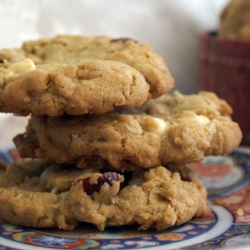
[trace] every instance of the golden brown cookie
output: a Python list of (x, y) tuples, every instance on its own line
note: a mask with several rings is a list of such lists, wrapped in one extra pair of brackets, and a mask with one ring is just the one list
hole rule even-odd
[(35, 41), (25, 42), (20, 49), (6, 49), (0, 50), (0, 111), (16, 113), (22, 115), (33, 113), (39, 115), (59, 116), (65, 113), (72, 115), (79, 115), (87, 113), (101, 114), (112, 110), (116, 107), (138, 107), (149, 98), (155, 98), (172, 89), (174, 82), (162, 58), (154, 52), (149, 45), (136, 42), (132, 40), (115, 40), (107, 36), (91, 37), (64, 35), (49, 39), (43, 39)]
[(81, 168), (91, 167), (98, 168), (105, 168), (107, 164), (118, 170), (134, 170), (140, 168), (149, 168), (172, 162), (181, 163), (190, 163), (202, 160), (209, 155), (226, 155), (238, 146), (242, 137), (241, 131), (237, 123), (233, 122), (230, 117), (231, 109), (229, 105), (212, 93), (202, 92), (197, 95), (186, 96), (176, 92), (174, 96), (166, 96), (146, 104), (135, 114), (121, 114), (113, 112), (101, 115), (86, 115), (74, 117), (70, 116), (52, 117), (46, 117), (32, 116), (30, 120), (25, 133), (17, 135), (13, 140), (21, 157), (42, 158), (47, 161), (63, 164), (76, 164)]
[[(3, 75), (1, 83), (1, 72), (0, 75), (0, 81), (1, 85), (0, 92), (0, 111), (5, 112), (12, 112), (21, 115), (27, 115), (31, 113), (39, 115), (59, 116), (65, 113), (73, 115), (77, 115), (89, 113), (101, 114), (112, 110), (116, 107), (132, 107), (139, 106), (147, 100), (149, 87), (143, 76), (135, 69), (125, 64), (113, 61), (95, 60), (89, 60), (80, 65), (39, 65), (35, 66), (29, 58), (13, 64), (5, 63), (9, 66), (0, 68)], [(18, 73), (26, 71), (26, 73), (20, 74)]]
[(114, 172), (101, 172), (95, 169), (89, 170), (78, 169), (72, 166), (71, 168), (34, 160), (23, 164), (16, 164), (6, 167), (6, 171), (0, 174), (0, 216), (9, 222), (14, 224), (38, 228), (58, 228), (72, 231), (81, 221), (91, 223), (99, 229), (104, 231), (105, 227), (137, 224), (140, 230), (146, 230), (150, 228), (160, 230), (187, 222), (195, 216), (204, 216), (209, 215), (211, 211), (206, 201), (207, 193), (203, 183), (194, 175), (192, 171), (181, 165), (164, 167), (160, 166), (146, 171), (142, 170), (131, 173), (121, 174)]
[(249, 40), (250, 38), (250, 0), (230, 0), (229, 2), (223, 10), (221, 14), (220, 18), (219, 37), (233, 39), (244, 39)]
[(202, 115), (207, 117), (220, 116), (218, 115), (226, 116), (230, 116), (233, 111), (229, 104), (224, 100), (219, 98), (215, 93), (206, 91), (202, 91), (197, 94), (185, 95), (181, 94), (179, 91), (175, 91), (172, 96), (170, 95), (163, 95), (155, 100), (148, 100), (143, 106), (138, 109), (141, 112), (161, 118), (168, 116), (173, 116), (183, 111), (194, 111), (198, 115)]

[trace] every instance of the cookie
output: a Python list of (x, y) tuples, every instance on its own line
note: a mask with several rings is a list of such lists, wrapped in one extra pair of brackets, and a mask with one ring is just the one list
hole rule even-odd
[(81, 222), (93, 223), (99, 230), (103, 230), (107, 227), (115, 227), (119, 226), (137, 224), (139, 230), (155, 229), (160, 230), (182, 224), (197, 216), (204, 216), (209, 215), (211, 211), (207, 203), (207, 192), (202, 182), (189, 169), (182, 165), (171, 166), (160, 166), (146, 171), (142, 170), (124, 174), (113, 172), (101, 172), (96, 169), (88, 170), (73, 168), (65, 168), (65, 166), (47, 163), (41, 160), (33, 160), (25, 163), (7, 166), (5, 171), (0, 175), (0, 216), (10, 223), (37, 228), (58, 228), (68, 230), (72, 230)]
[[(128, 65), (119, 62), (99, 60), (90, 60), (78, 66), (74, 65), (35, 65), (29, 58), (13, 64), (4, 63), (10, 65), (2, 68), (3, 76), (1, 84), (0, 99), (0, 112), (12, 112), (21, 115), (27, 115), (31, 113), (39, 115), (59, 116), (65, 113), (73, 115), (78, 115), (88, 113), (102, 114), (112, 110), (116, 107), (132, 107), (139, 106), (147, 100), (149, 87), (143, 76), (136, 70)], [(26, 72), (28, 73), (18, 74), (21, 72)]]
[(223, 10), (220, 17), (219, 36), (219, 37), (223, 38), (234, 39), (250, 40), (250, 1), (248, 0), (230, 0)]
[(219, 99), (215, 94), (203, 92), (197, 95), (185, 96), (177, 92), (174, 96), (166, 96), (151, 102), (140, 109), (137, 114), (121, 114), (114, 112), (96, 116), (95, 115), (48, 117), (31, 116), (25, 133), (15, 136), (13, 140), (21, 157), (42, 158), (47, 161), (63, 164), (76, 164), (80, 168), (92, 167), (97, 168), (105, 168), (109, 165), (118, 170), (135, 170), (139, 168), (149, 168), (172, 162), (179, 163), (189, 163), (201, 161), (207, 155), (226, 155), (238, 146), (242, 137), (241, 131), (237, 123), (233, 122), (230, 117), (231, 109), (225, 101)]
[(185, 95), (181, 94), (179, 91), (175, 91), (172, 96), (170, 95), (163, 95), (155, 100), (149, 100), (142, 106), (138, 110), (147, 114), (152, 115), (156, 117), (163, 118), (167, 116), (172, 116), (183, 111), (194, 111), (198, 115), (206, 116), (211, 118), (215, 116), (230, 116), (233, 111), (230, 105), (224, 100), (219, 98), (215, 93), (206, 91), (201, 91), (197, 94)]
[(155, 98), (173, 89), (174, 81), (163, 59), (153, 51), (149, 45), (129, 40), (115, 39), (105, 36), (89, 37), (64, 35), (49, 39), (43, 39), (35, 41), (25, 42), (20, 49), (6, 49), (0, 50), (0, 96), (0, 112), (10, 112), (25, 115), (32, 113), (39, 115), (59, 116), (63, 114), (78, 115), (89, 113), (101, 114), (112, 110), (116, 107), (138, 107), (149, 98)]

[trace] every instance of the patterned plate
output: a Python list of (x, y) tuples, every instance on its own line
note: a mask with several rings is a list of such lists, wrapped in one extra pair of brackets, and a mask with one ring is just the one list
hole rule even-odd
[[(94, 250), (99, 249), (141, 249), (156, 250), (179, 249), (185, 250), (206, 249), (249, 249), (250, 245), (250, 196), (248, 195), (250, 192), (250, 148), (246, 148), (240, 147), (228, 156), (224, 157), (208, 157), (202, 162), (188, 165), (204, 182), (208, 190), (210, 203), (213, 211), (210, 216), (203, 218), (196, 218), (181, 226), (162, 231), (137, 231), (133, 226), (128, 226), (114, 229), (110, 228), (100, 233), (95, 227), (85, 224), (72, 231), (67, 231), (47, 229), (41, 230), (17, 226), (4, 222), (0, 224), (0, 249), (6, 250), (15, 249), (23, 249), (27, 250), (32, 249), (90, 249)], [(21, 161), (13, 145), (0, 145), (0, 159), (10, 163), (14, 161)]]

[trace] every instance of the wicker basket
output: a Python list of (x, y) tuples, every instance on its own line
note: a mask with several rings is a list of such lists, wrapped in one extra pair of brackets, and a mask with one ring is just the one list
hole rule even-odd
[(219, 97), (226, 100), (233, 108), (233, 113), (232, 117), (234, 121), (238, 122), (243, 132), (243, 139), (241, 144), (244, 145), (250, 146), (250, 41), (246, 41), (234, 40), (218, 38), (217, 33), (215, 32), (205, 32), (200, 35), (199, 54), (199, 85), (201, 89), (215, 92)]

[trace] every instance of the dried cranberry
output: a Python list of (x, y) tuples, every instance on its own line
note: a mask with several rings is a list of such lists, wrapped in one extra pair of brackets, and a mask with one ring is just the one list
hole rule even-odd
[(101, 188), (101, 186), (105, 183), (109, 183), (107, 184), (112, 185), (112, 181), (118, 181), (119, 179), (119, 178), (116, 172), (104, 172), (102, 176), (98, 177), (97, 182), (92, 184), (89, 182), (90, 178), (89, 177), (82, 179), (80, 179), (76, 180), (76, 184), (78, 182), (82, 182), (83, 188), (85, 192), (89, 195), (91, 195), (95, 192), (99, 192)]

